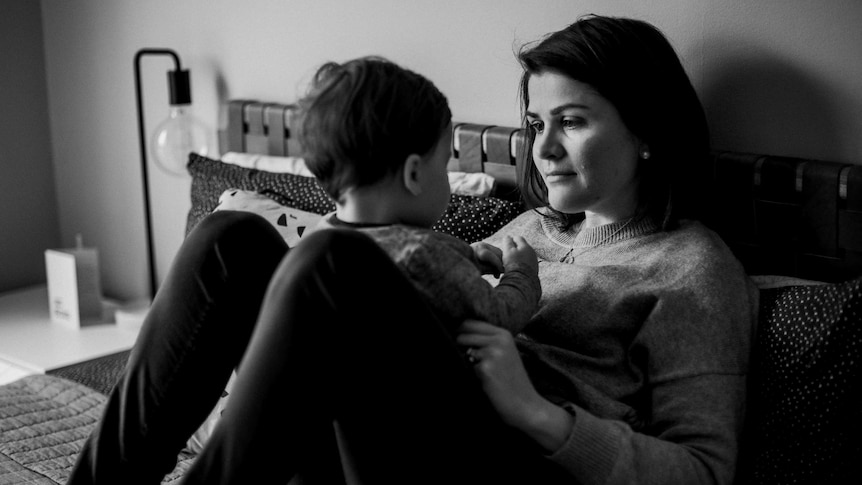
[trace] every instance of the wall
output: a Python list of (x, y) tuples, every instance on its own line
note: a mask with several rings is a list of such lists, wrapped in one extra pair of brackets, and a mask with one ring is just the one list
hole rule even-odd
[(2, 266), (0, 273), (0, 292), (42, 282), (45, 278), (44, 249), (58, 246), (60, 239), (51, 157), (41, 11), (39, 3), (28, 0), (4, 0), (0, 17), (0, 118), (0, 214), (0, 251)]
[[(380, 54), (430, 77), (449, 98), (456, 119), (505, 125), (517, 125), (517, 66), (512, 52), (523, 42), (564, 26), (588, 12), (636, 17), (651, 21), (666, 33), (680, 53), (708, 112), (715, 148), (862, 163), (862, 91), (856, 88), (862, 76), (862, 2), (847, 0), (812, 2), (805, 0), (653, 0), (544, 0), (535, 2), (507, 0), (377, 0), (355, 1), (313, 0), (219, 0), (151, 1), (42, 0), (54, 163), (62, 238), (68, 245), (79, 232), (101, 249), (102, 281), (108, 295), (125, 298), (146, 294), (146, 271), (132, 59), (140, 47), (170, 47), (178, 50), (185, 66), (191, 68), (196, 114), (215, 129), (220, 119), (219, 103), (231, 98), (292, 101), (314, 68), (325, 60), (343, 60), (365, 54)], [(158, 265), (163, 276), (182, 238), (188, 202), (188, 178), (171, 178), (155, 170), (152, 174)], [(167, 60), (149, 59), (143, 65), (147, 125), (151, 128), (166, 112), (164, 72), (172, 66)]]

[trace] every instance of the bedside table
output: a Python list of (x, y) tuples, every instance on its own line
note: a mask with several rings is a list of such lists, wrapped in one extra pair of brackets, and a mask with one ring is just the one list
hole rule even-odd
[(39, 285), (0, 294), (0, 384), (7, 383), (29, 374), (42, 373), (112, 354), (129, 349), (133, 347), (139, 328), (118, 326), (113, 323), (113, 314), (118, 305), (109, 301), (103, 301), (103, 310), (112, 318), (106, 318), (107, 323), (75, 328), (52, 322), (49, 315), (47, 285)]

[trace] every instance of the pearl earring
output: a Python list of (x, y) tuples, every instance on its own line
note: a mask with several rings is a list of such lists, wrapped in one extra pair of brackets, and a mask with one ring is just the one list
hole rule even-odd
[(649, 151), (647, 150), (643, 150), (641, 153), (641, 157), (642, 159), (647, 160), (649, 159), (651, 155)]

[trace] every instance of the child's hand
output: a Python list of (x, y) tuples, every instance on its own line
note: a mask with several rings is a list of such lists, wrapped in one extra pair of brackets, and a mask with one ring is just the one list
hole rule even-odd
[(538, 261), (537, 256), (534, 250), (526, 241), (522, 236), (506, 236), (501, 247), (502, 251), (502, 261), (504, 268), (510, 268), (513, 266), (519, 266), (524, 267), (534, 274), (538, 274)]
[(497, 247), (481, 241), (471, 244), (475, 256), (479, 263), (479, 267), (483, 274), (492, 274), (498, 278), (504, 269), (503, 256), (503, 251)]

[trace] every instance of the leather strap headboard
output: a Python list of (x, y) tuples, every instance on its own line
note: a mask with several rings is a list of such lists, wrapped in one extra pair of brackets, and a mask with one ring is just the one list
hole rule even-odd
[(862, 274), (862, 166), (823, 161), (717, 151), (714, 155), (717, 219), (716, 228), (751, 274), (779, 274), (823, 281), (843, 281)]
[[(290, 136), (296, 128), (295, 106), (287, 104), (265, 103), (249, 100), (231, 100), (227, 105), (227, 127), (219, 133), (220, 150), (223, 154), (227, 151), (285, 156), (301, 156), (301, 150), (295, 137)], [(516, 167), (517, 155), (524, 139), (522, 129), (455, 122), (453, 126), (453, 157), (448, 168), (453, 171), (475, 172), (483, 171), (495, 177), (496, 183), (495, 196), (518, 200)]]
[[(823, 161), (731, 152), (717, 152), (713, 154), (714, 170), (713, 185), (715, 221), (713, 225), (751, 274), (783, 275), (829, 282), (843, 281), (862, 274), (862, 166)], [(454, 123), (453, 155), (448, 169), (469, 172), (482, 171), (493, 175), (497, 181), (494, 196), (517, 200), (517, 167), (524, 134), (520, 128), (469, 123)], [(292, 105), (235, 100), (228, 103), (228, 126), (220, 135), (222, 153), (232, 151), (287, 156), (301, 156), (300, 148), (290, 133), (295, 126)]]

